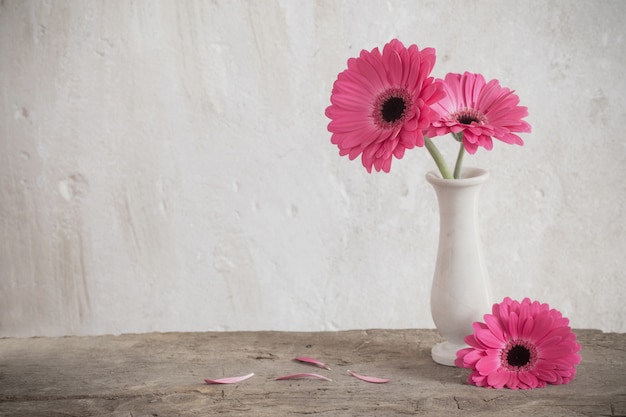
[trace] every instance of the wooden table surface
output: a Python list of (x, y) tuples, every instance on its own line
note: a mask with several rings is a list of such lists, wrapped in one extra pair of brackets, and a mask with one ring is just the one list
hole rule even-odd
[[(626, 416), (626, 334), (604, 333), (594, 330), (575, 330), (583, 349), (577, 377), (571, 384), (527, 391), (495, 390), (466, 385), (467, 370), (435, 364), (430, 357), (430, 347), (440, 340), (435, 330), (357, 330), (339, 332), (295, 333), (291, 332), (159, 333), (118, 336), (0, 339), (0, 416), (124, 416), (215, 416), (228, 415), (261, 416), (305, 415), (334, 416), (552, 416)], [(206, 385), (203, 379), (242, 375), (254, 372), (253, 378), (233, 385)], [(332, 382), (310, 379), (275, 381), (276, 376), (312, 371), (331, 378)], [(349, 376), (348, 369), (362, 374), (392, 379), (388, 384), (371, 384)], [(314, 357), (329, 364), (331, 371), (302, 364), (292, 360), (298, 356)]]

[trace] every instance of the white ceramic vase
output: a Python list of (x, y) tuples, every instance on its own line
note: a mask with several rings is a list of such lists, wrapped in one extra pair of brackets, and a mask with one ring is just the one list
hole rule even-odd
[(487, 171), (476, 168), (467, 168), (462, 171), (461, 178), (452, 180), (442, 179), (440, 175), (433, 171), (426, 174), (426, 179), (435, 189), (439, 206), (440, 224), (438, 251), (431, 293), (431, 311), (433, 320), (439, 332), (445, 341), (434, 346), (431, 351), (432, 359), (439, 364), (454, 366), (457, 350), (467, 347), (464, 341), (465, 336), (473, 333), (472, 322), (483, 320), (483, 315), (490, 312), (491, 308), (488, 274), (484, 261), (478, 225), (477, 206), (480, 189), (490, 175)]

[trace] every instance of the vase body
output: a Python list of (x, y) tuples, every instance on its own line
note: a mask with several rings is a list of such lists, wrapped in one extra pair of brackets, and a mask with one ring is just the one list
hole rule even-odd
[(465, 168), (460, 179), (444, 180), (435, 172), (427, 173), (426, 178), (436, 192), (439, 209), (440, 225), (437, 256), (431, 292), (431, 311), (433, 320), (439, 332), (445, 341), (434, 346), (431, 351), (433, 361), (444, 365), (454, 366), (457, 350), (467, 347), (464, 341), (464, 337), (473, 333), (472, 322), (483, 320), (483, 315), (491, 311), (489, 279), (483, 256), (478, 223), (478, 201), (481, 188), (489, 176), (487, 171), (475, 168)]

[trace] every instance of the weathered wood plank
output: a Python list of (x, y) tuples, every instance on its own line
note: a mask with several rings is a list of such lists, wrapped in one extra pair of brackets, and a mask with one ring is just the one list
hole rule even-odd
[[(473, 387), (465, 383), (467, 370), (436, 365), (430, 358), (430, 347), (440, 339), (433, 330), (370, 330), (314, 333), (268, 332), (178, 333), (88, 337), (0, 339), (0, 416), (112, 416), (116, 417), (222, 415), (230, 414), (258, 416), (299, 415), (342, 416), (459, 415), (501, 416), (505, 409), (507, 416), (626, 416), (626, 334), (607, 334), (592, 330), (576, 330), (583, 349), (577, 379), (570, 384), (529, 391), (492, 390)], [(255, 377), (235, 385), (205, 385), (202, 379), (246, 374), (255, 371)], [(313, 380), (274, 381), (277, 376), (300, 372), (317, 372), (332, 378), (332, 382)], [(317, 357), (333, 367), (331, 372), (292, 361), (294, 357), (303, 355)], [(360, 373), (393, 379), (389, 384), (369, 384), (348, 376), (348, 368)]]

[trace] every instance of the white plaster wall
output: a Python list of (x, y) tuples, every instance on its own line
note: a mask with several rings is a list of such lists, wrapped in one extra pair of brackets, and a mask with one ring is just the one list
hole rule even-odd
[[(375, 327), (396, 328), (433, 327), (429, 307), (430, 280), (434, 267), (438, 222), (435, 194), (422, 176), (434, 166), (424, 149), (411, 151), (386, 174), (367, 174), (357, 161), (340, 158), (330, 139), (324, 115), (333, 81), (349, 57), (398, 37), (404, 42), (437, 48), (436, 76), (467, 70), (481, 73), (517, 90), (534, 130), (522, 148), (498, 143), (492, 152), (481, 151), (466, 164), (488, 168), (493, 174), (481, 197), (481, 227), (495, 298), (528, 296), (549, 303), (571, 318), (572, 326), (626, 332), (624, 233), (626, 155), (623, 122), (626, 118), (626, 29), (626, 2), (618, 1), (310, 1), (32, 1), (2, 0), (0, 8), (0, 336), (50, 336), (162, 331), (246, 330), (326, 330)], [(442, 147), (452, 158), (454, 148)]]

